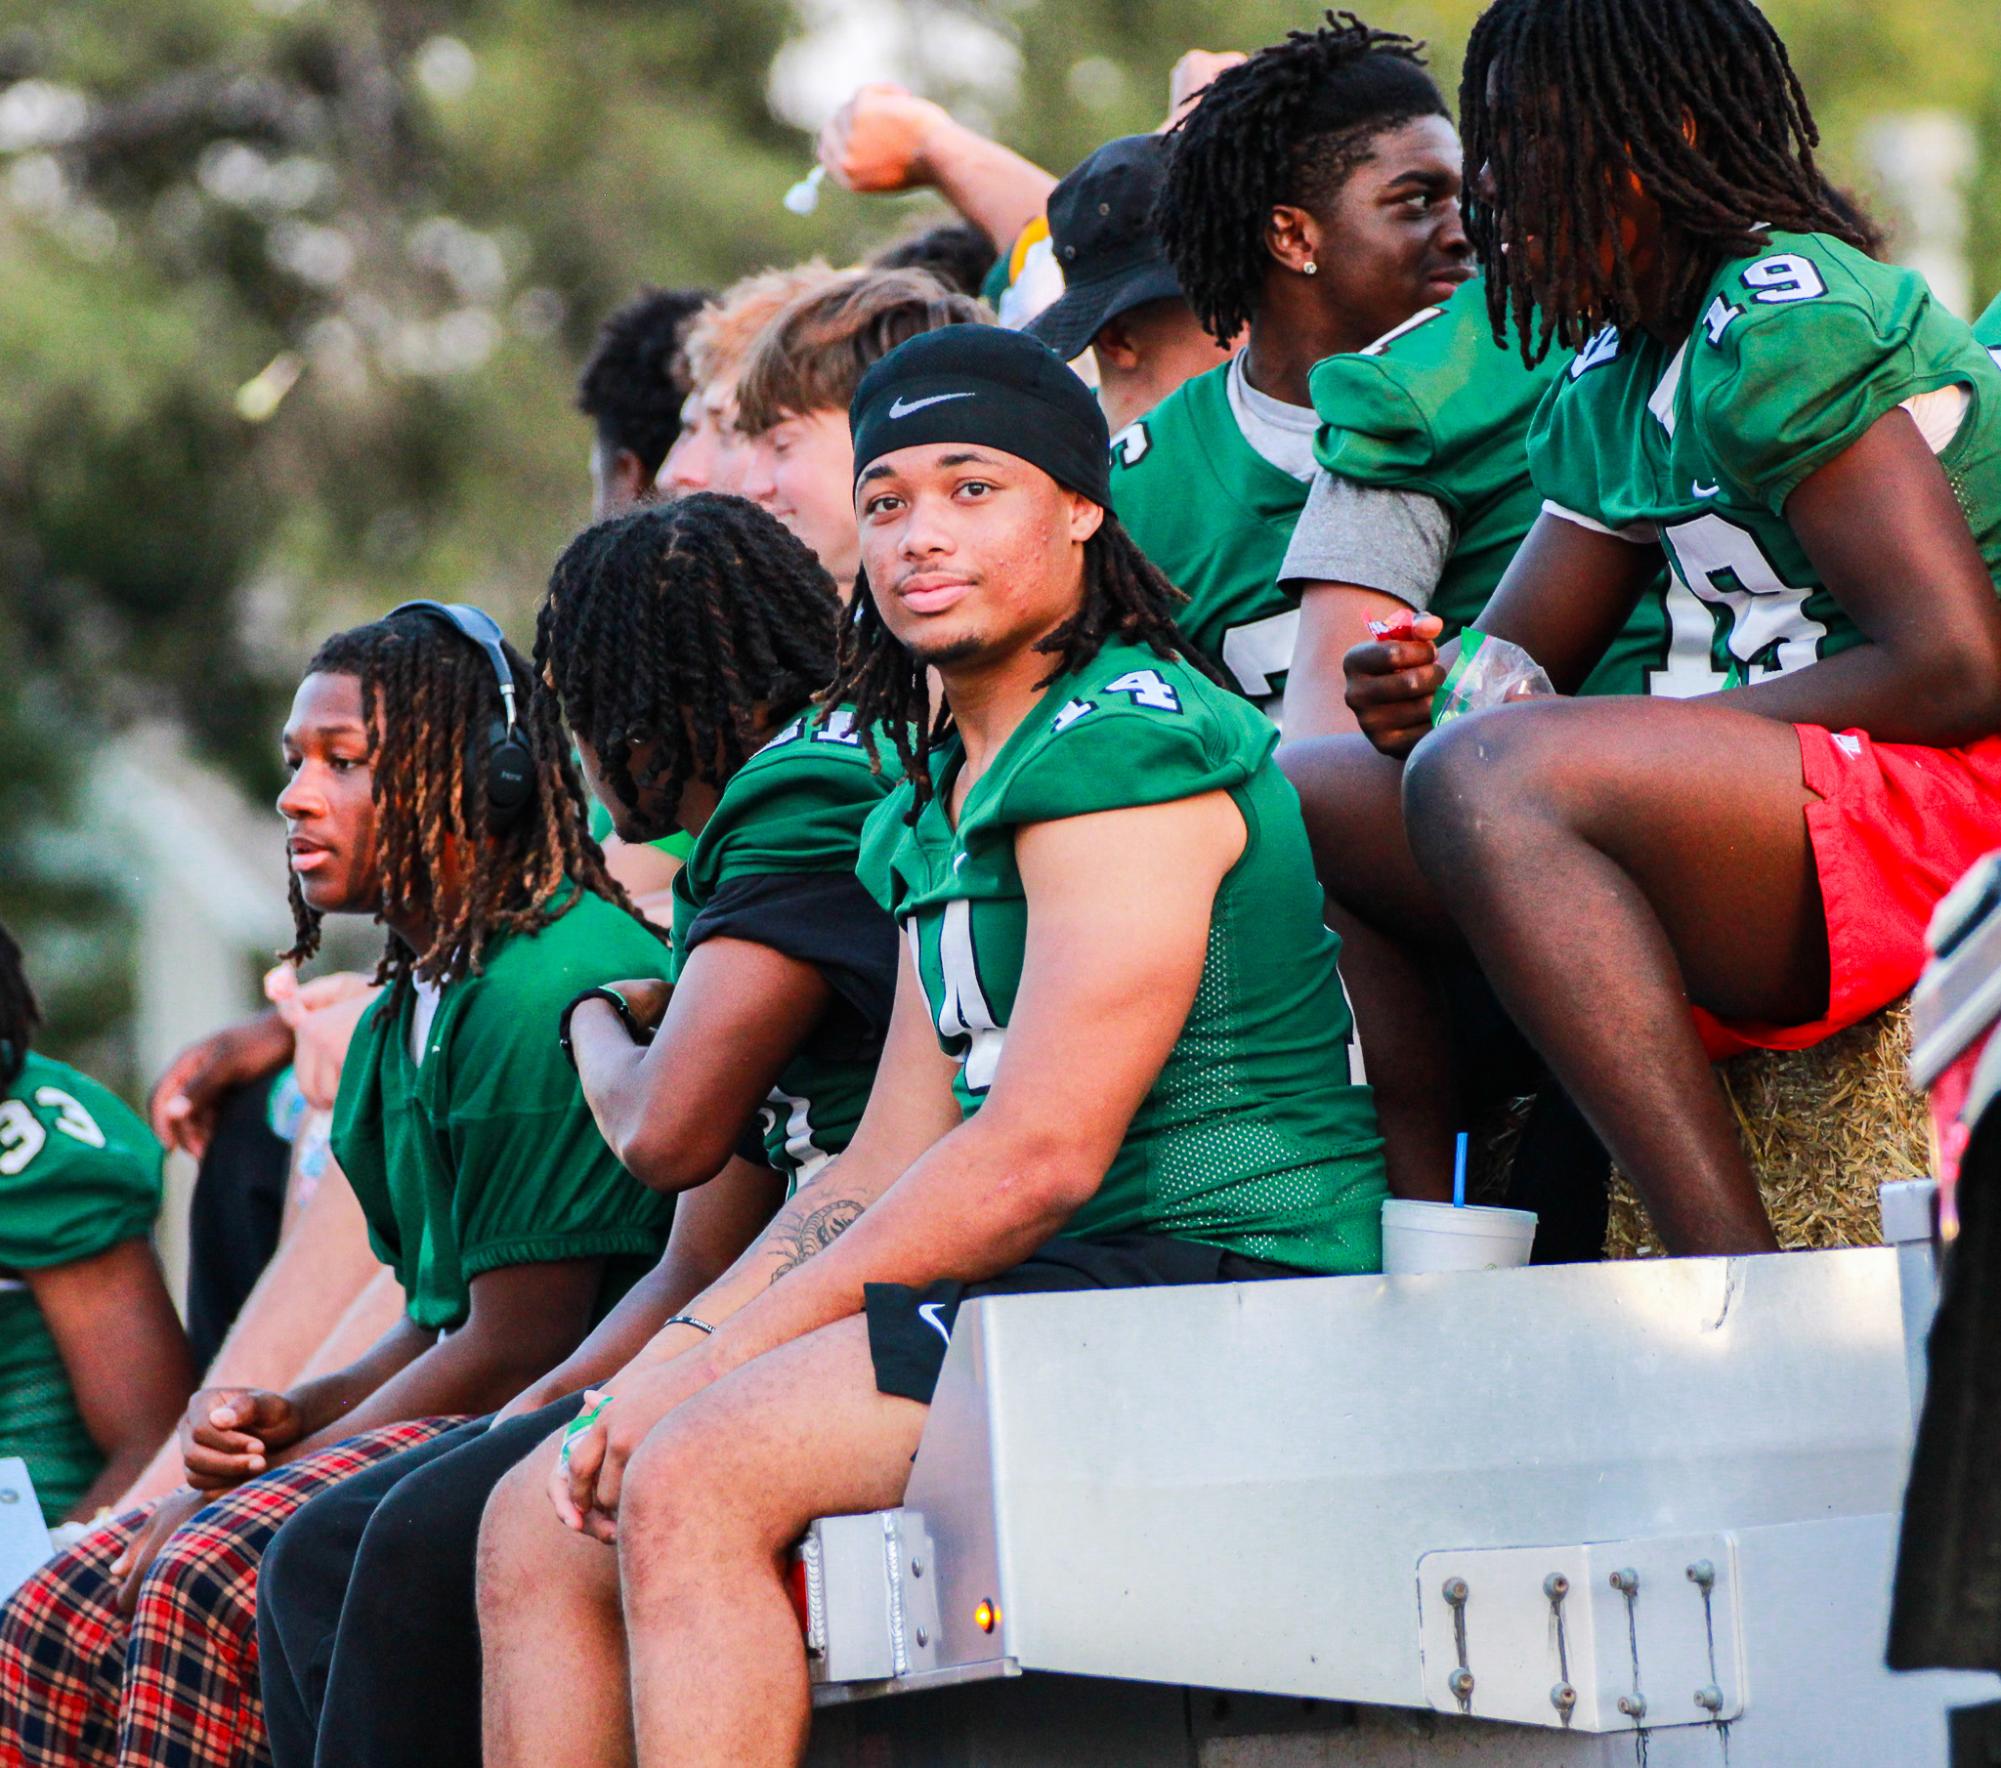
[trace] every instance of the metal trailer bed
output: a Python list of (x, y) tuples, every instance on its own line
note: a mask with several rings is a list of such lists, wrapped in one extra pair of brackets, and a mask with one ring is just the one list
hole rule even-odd
[(1949, 1709), (2001, 1698), (2001, 1679), (1972, 1675), (1893, 1676), (1882, 1666), (1889, 1584), (1914, 1406), (1906, 1317), (1920, 1328), (1932, 1305), (1922, 1197), (1885, 1201), (1899, 1248), (984, 1300), (963, 1310), (902, 1507), (817, 1522), (804, 1545), (817, 1768), (1401, 1768), (1417, 1764), (1945, 1768)]

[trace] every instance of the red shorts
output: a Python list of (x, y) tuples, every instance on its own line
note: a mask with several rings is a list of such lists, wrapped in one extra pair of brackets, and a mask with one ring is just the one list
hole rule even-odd
[(1925, 960), (1924, 936), (1934, 906), (1975, 861), (2001, 845), (2001, 735), (1951, 749), (1876, 742), (1860, 731), (1831, 732), (1818, 726), (1798, 725), (1803, 781), (1820, 799), (1805, 808), (1828, 930), (1830, 997), (1826, 1015), (1808, 1024), (1784, 1027), (1720, 1020), (1696, 1007), (1696, 1022), (1712, 1061), (1756, 1049), (1803, 1049), (1864, 1019), (1909, 992)]

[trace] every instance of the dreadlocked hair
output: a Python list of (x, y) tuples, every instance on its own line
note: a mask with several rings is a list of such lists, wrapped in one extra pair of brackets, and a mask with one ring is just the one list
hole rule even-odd
[(1153, 220), (1189, 304), (1218, 343), (1228, 344), (1254, 316), (1271, 260), (1264, 240), (1274, 206), (1289, 203), (1323, 214), (1382, 132), (1420, 118), (1446, 115), (1444, 100), (1422, 61), (1423, 44), (1401, 34), (1371, 29), (1351, 12), (1328, 12), (1323, 27), (1293, 33), (1220, 74), (1171, 135), (1166, 177)]
[[(533, 726), (534, 788), (531, 800), (512, 818), (497, 818), (489, 805), (484, 774), (487, 734), (506, 716), (492, 666), (479, 647), (426, 614), (402, 613), (329, 637), (313, 656), (307, 671), (358, 677), (370, 747), (376, 847), (385, 913), (412, 909), (432, 914), (431, 942), (419, 952), (391, 933), (375, 979), (395, 985), (410, 976), (438, 986), (481, 971), (487, 951), (499, 937), (539, 932), (591, 891), (638, 916), (588, 831), (582, 782), (561, 735)], [(290, 889), (296, 939), (288, 958), (301, 963), (318, 950), (321, 916), (305, 902), (295, 874)], [(527, 663), (506, 645), (518, 705), (530, 704), (532, 688)], [(447, 838), (461, 843), (448, 863)]]
[[(930, 755), (953, 729), (948, 706), (930, 706), (928, 665), (897, 642), (884, 624), (865, 570), (856, 577), (852, 618), (841, 625), (838, 674), (819, 696), (822, 703), (850, 704), (866, 750), (878, 766), (877, 728), (885, 728), (915, 796), (905, 820), (913, 825), (932, 792)], [(1218, 682), (1223, 678), (1187, 643), (1174, 621), (1174, 611), (1188, 599), (1148, 558), (1110, 511), (1084, 546), (1083, 601), (1076, 614), (1036, 643), (1035, 649), (1056, 659), (1038, 688), (1087, 665), (1112, 638), (1146, 644), (1162, 658), (1178, 658)]]
[[(739, 497), (697, 492), (666, 505), (643, 507), (591, 526), (569, 544), (554, 568), (538, 620), (535, 655), (537, 741), (564, 723), (594, 750), (606, 781), (630, 809), (638, 810), (642, 788), (672, 807), (692, 777), (723, 783), (749, 758), (765, 725), (793, 717), (833, 675), (842, 605), (833, 581), (810, 549), (767, 512)], [(643, 775), (635, 772), (634, 748), (648, 744)]]
[(1490, 197), (1467, 203), (1466, 229), (1487, 272), (1486, 294), (1497, 339), (1512, 318), (1526, 361), (1538, 361), (1554, 340), (1575, 350), (1608, 324), (1624, 332), (1642, 321), (1618, 213), (1620, 188), (1629, 170), (1660, 208), (1669, 241), (1666, 319), (1680, 330), (1692, 325), (1702, 290), (1721, 263), (1753, 251), (1764, 228), (1828, 233), (1873, 256), (1880, 239), (1860, 209), (1826, 182), (1814, 159), (1819, 133), (1781, 38), (1749, 0), (1495, 0), (1473, 28), (1464, 63), (1460, 104), (1468, 192), (1481, 189), (1474, 173), (1486, 167)]
[(43, 1021), (39, 1005), (26, 975), (23, 953), (5, 925), (0, 923), (0, 1091), (13, 1085), (26, 1062), (35, 1032)]

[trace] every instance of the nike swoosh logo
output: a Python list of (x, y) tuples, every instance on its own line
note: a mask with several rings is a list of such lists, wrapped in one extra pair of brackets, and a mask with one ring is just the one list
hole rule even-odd
[(942, 1310), (942, 1303), (919, 1304), (917, 1311), (920, 1317), (950, 1346), (950, 1332), (938, 1316)]
[(1705, 486), (1698, 481), (1691, 480), (1691, 493), (1698, 498), (1712, 498), (1720, 493), (1720, 483)]
[(969, 390), (930, 396), (907, 402), (900, 396), (894, 400), (887, 415), (892, 419), (900, 419), (927, 407), (943, 402), (967, 398), (974, 396)]

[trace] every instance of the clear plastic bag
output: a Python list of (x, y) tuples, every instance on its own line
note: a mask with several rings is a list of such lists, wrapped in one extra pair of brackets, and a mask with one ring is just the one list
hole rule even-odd
[(1555, 694), (1555, 688), (1544, 671), (1526, 651), (1514, 643), (1470, 629), (1461, 634), (1458, 658), (1433, 698), (1432, 723), (1435, 728), (1471, 712), (1491, 706)]

